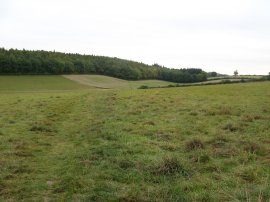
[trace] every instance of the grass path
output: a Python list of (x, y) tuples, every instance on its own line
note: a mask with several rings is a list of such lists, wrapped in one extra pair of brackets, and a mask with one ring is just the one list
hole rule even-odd
[[(18, 96), (13, 94), (6, 96), (10, 102), (4, 101), (6, 107), (11, 106), (18, 106), (8, 110), (2, 106), (1, 114), (4, 115), (1, 120), (1, 148), (3, 152), (1, 156), (1, 181), (0, 188), (2, 196), (16, 200), (27, 198), (33, 200), (40, 200), (41, 195), (48, 199), (55, 195), (50, 190), (51, 186), (57, 186), (59, 182), (59, 175), (62, 171), (73, 175), (76, 168), (76, 163), (74, 166), (74, 157), (80, 148), (75, 145), (79, 142), (73, 141), (78, 139), (75, 135), (78, 129), (82, 130), (84, 126), (82, 123), (78, 125), (78, 120), (83, 117), (84, 123), (91, 124), (87, 118), (91, 116), (91, 112), (82, 112), (83, 108), (79, 107), (86, 95), (73, 93), (74, 94), (56, 94), (43, 94), (27, 95), (23, 94)], [(79, 144), (85, 142), (81, 138)], [(74, 120), (77, 122), (74, 128)], [(52, 195), (48, 196), (50, 192)]]

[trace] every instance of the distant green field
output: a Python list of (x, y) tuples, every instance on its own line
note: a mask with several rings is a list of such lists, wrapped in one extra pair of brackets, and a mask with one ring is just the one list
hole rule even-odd
[(135, 89), (143, 85), (147, 85), (148, 87), (152, 87), (167, 86), (171, 84), (175, 84), (175, 83), (158, 80), (149, 80), (129, 81), (111, 77), (99, 75), (65, 75), (64, 77), (82, 84), (87, 85), (92, 87), (110, 89)]
[[(199, 201), (270, 201), (270, 82), (244, 83), (238, 84), (140, 90), (134, 89), (139, 85), (147, 84), (160, 85), (159, 81), (150, 81), (130, 82), (97, 76), (82, 78), (74, 78), (75, 82), (59, 76), (51, 77), (0, 77), (0, 201)], [(111, 91), (91, 87), (113, 88)]]
[(214, 80), (229, 79), (243, 79), (241, 78), (250, 79), (258, 79), (263, 77), (259, 75), (240, 75), (238, 76), (227, 76), (213, 77), (209, 77), (208, 80)]
[(151, 87), (167, 86), (171, 84), (175, 84), (175, 83), (157, 80), (150, 80), (130, 81), (119, 79), (112, 77), (97, 75), (75, 75), (55, 76), (49, 75), (51, 76), (0, 76), (0, 91), (35, 91), (50, 91), (55, 90), (59, 91), (64, 90), (74, 90), (94, 88), (109, 89), (136, 89), (141, 86), (144, 85)]
[(61, 76), (55, 76), (49, 75), (51, 76), (0, 76), (0, 91), (41, 91), (62, 90), (69, 90), (84, 89), (89, 88), (86, 86), (78, 83), (65, 78)]
[[(230, 78), (225, 78), (223, 79), (211, 79), (207, 81), (202, 82), (198, 82), (201, 84), (214, 83), (220, 83), (224, 81), (231, 81), (232, 82), (237, 81), (241, 81), (241, 79), (237, 78), (232, 79)], [(250, 79), (245, 79), (247, 81)]]

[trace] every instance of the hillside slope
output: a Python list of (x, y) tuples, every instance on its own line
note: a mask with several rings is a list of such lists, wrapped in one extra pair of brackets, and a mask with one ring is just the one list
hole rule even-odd
[(98, 88), (111, 89), (135, 89), (143, 85), (145, 85), (151, 87), (167, 86), (171, 84), (175, 84), (176, 83), (157, 80), (147, 80), (133, 81), (129, 81), (112, 77), (105, 76), (99, 75), (63, 75), (64, 77), (81, 84), (89, 86)]

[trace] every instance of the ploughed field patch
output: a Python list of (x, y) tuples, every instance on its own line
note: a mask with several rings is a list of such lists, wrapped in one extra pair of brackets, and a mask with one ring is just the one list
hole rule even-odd
[(53, 201), (63, 200), (84, 201), (248, 201), (268, 201), (270, 197), (270, 98), (270, 82), (257, 83), (162, 89), (132, 90), (108, 90), (77, 88), (73, 90), (63, 91), (12, 93), (0, 93), (0, 200)]

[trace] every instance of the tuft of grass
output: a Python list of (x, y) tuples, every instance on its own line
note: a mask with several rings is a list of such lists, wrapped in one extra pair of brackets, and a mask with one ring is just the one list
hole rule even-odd
[(244, 148), (245, 151), (253, 154), (260, 155), (264, 155), (266, 154), (266, 150), (264, 146), (262, 145), (260, 145), (254, 142), (243, 142)]
[(191, 156), (191, 160), (196, 163), (208, 163), (211, 159), (211, 158), (208, 153), (196, 153), (196, 154)]
[(152, 121), (147, 121), (143, 123), (145, 124), (143, 125), (149, 125), (154, 126), (156, 124)]
[(223, 128), (223, 129), (231, 132), (235, 132), (241, 129), (240, 128), (238, 125), (231, 123), (227, 123)]
[(163, 158), (161, 162), (160, 162), (152, 168), (152, 173), (155, 175), (175, 175), (177, 174), (185, 177), (189, 177), (191, 176), (191, 172), (186, 168), (178, 158), (174, 156), (173, 157), (169, 156), (171, 157), (167, 157)]
[(212, 152), (213, 153), (213, 157), (214, 156), (217, 158), (233, 158), (239, 155), (239, 150), (237, 148), (233, 147), (230, 147), (226, 148), (214, 148)]
[(218, 112), (219, 115), (232, 115), (233, 113), (233, 111), (231, 107), (221, 107)]
[(47, 126), (44, 126), (40, 125), (42, 126), (34, 126), (30, 128), (30, 131), (35, 132), (48, 133), (57, 132), (51, 128)]
[(263, 174), (259, 169), (254, 166), (255, 167), (250, 167), (250, 166), (248, 167), (243, 167), (236, 171), (236, 175), (242, 179), (243, 180), (249, 183), (258, 182), (261, 180), (262, 180)]
[(210, 144), (214, 147), (221, 147), (225, 146), (225, 144), (229, 142), (229, 140), (226, 136), (222, 135), (220, 135), (218, 136), (213, 138), (209, 141), (207, 142)]
[(197, 116), (198, 114), (198, 112), (193, 111), (189, 113), (191, 116)]
[(128, 159), (123, 159), (119, 161), (118, 164), (121, 169), (126, 170), (130, 168), (134, 168), (135, 164), (134, 162)]
[(196, 139), (192, 140), (186, 143), (186, 151), (190, 151), (198, 149), (204, 149), (205, 147), (204, 143), (199, 139)]
[(243, 116), (241, 120), (245, 122), (253, 122), (253, 121), (261, 119), (261, 116), (257, 115), (253, 115), (250, 114)]

